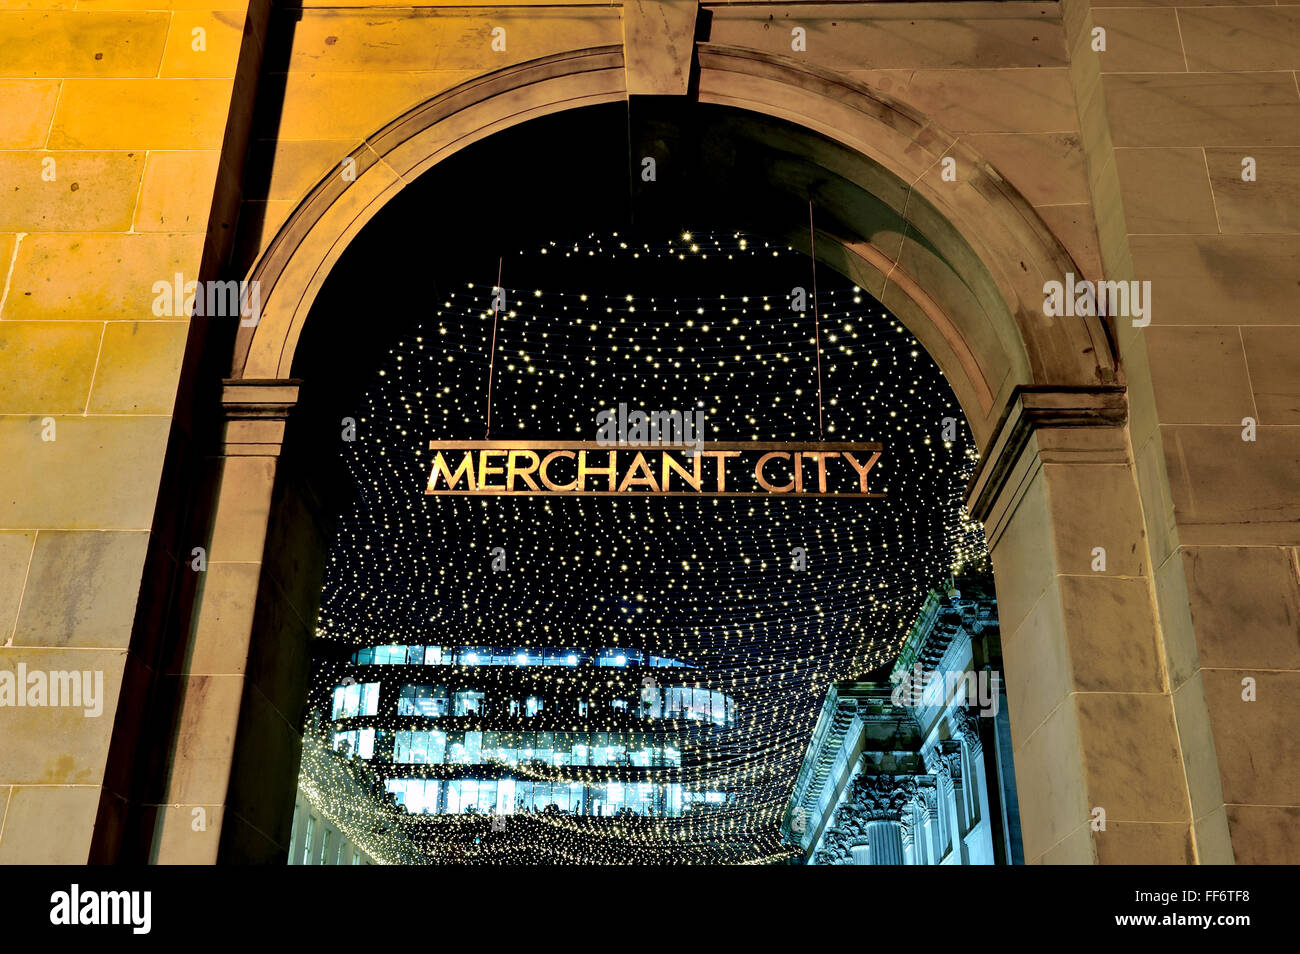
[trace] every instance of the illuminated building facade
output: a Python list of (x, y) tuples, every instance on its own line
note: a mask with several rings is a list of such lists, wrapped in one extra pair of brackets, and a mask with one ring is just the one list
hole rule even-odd
[(832, 685), (799, 773), (782, 829), (809, 864), (850, 864), (983, 865), (1024, 863), (1006, 698), (1001, 682), (1001, 657), (996, 605), (990, 580), (970, 573), (927, 596), (887, 682), (847, 681)]
[(346, 660), (327, 700), (331, 745), (338, 755), (366, 760), (396, 804), (412, 816), (507, 816), (522, 814), (598, 818), (678, 818), (704, 806), (726, 804), (727, 793), (698, 790), (686, 782), (714, 735), (736, 724), (736, 706), (732, 697), (697, 683), (687, 663), (630, 649), (537, 648), (428, 645), (388, 645), (359, 649)]
[(318, 810), (300, 788), (295, 795), (294, 814), (290, 849), (287, 860), (288, 865), (371, 865), (377, 863), (365, 850), (351, 841), (349, 836)]

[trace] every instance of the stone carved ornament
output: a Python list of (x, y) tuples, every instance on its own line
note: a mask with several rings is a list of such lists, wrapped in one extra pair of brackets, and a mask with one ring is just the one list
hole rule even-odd
[(936, 789), (932, 787), (922, 787), (918, 793), (918, 800), (927, 816), (931, 821), (937, 823), (938, 817), (938, 802)]
[(904, 807), (916, 797), (917, 783), (914, 776), (874, 775), (858, 775), (851, 781), (845, 807), (851, 807), (853, 815), (864, 822), (882, 820), (899, 821)]
[(845, 865), (853, 863), (852, 853), (850, 840), (847, 834), (836, 828), (828, 828), (823, 836), (822, 843), (815, 856), (814, 863), (820, 865)]
[(979, 732), (979, 715), (969, 707), (957, 707), (952, 714), (955, 732), (970, 746), (973, 755), (979, 755), (982, 751), (982, 744)]
[(961, 742), (954, 740), (946, 740), (939, 743), (939, 776), (947, 781), (960, 783), (962, 778), (961, 757)]

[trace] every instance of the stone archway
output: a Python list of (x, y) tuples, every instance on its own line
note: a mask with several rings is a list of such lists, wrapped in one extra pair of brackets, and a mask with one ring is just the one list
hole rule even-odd
[[(821, 232), (821, 257), (889, 305), (929, 349), (952, 382), (981, 443), (986, 441), (1012, 389), (1020, 384), (1081, 388), (1119, 384), (1115, 353), (1104, 323), (1095, 317), (1054, 323), (1041, 315), (1043, 283), (1068, 271), (1084, 274), (1024, 198), (969, 146), (897, 101), (844, 78), (759, 53), (701, 44), (698, 100), (787, 121), (842, 145), (858, 162), (841, 172), (847, 182), (892, 207), (904, 229), (848, 234)], [(349, 157), (355, 178), (332, 173), (316, 184), (259, 258), (247, 277), (261, 284), (263, 312), (258, 326), (241, 330), (231, 371), (234, 379), (287, 379), (307, 315), (331, 268), (357, 232), (404, 187), (454, 153), (494, 133), (558, 111), (626, 98), (623, 48), (610, 47), (558, 55), (488, 75), (422, 103), (366, 139)], [(943, 182), (940, 163), (946, 157), (956, 159), (957, 182)]]
[[(924, 343), (948, 376), (986, 454), (968, 497), (974, 514), (986, 524), (997, 578), (1026, 856), (1035, 862), (1190, 861), (1197, 857), (1187, 792), (1189, 770), (1167, 686), (1144, 528), (1127, 432), (1122, 380), (1107, 331), (1100, 321), (1051, 322), (1041, 316), (1042, 282), (1079, 269), (1027, 203), (978, 154), (913, 111), (850, 81), (761, 54), (699, 45), (698, 101), (795, 124), (841, 147), (797, 157), (809, 170), (850, 157), (838, 178), (895, 213), (894, 225), (856, 231), (852, 200), (822, 196), (834, 225), (818, 230), (818, 257), (882, 299)], [(210, 567), (229, 570), (224, 584), (196, 598), (189, 657), (210, 660), (232, 606), (240, 606), (243, 657), (226, 662), (250, 681), (227, 699), (192, 693), (182, 700), (167, 789), (154, 834), (154, 860), (274, 860), (289, 840), (288, 816), (267, 793), (290, 804), (297, 763), (292, 747), (303, 687), (288, 671), (303, 652), (319, 570), (304, 553), (323, 551), (314, 527), (311, 477), (286, 423), (299, 395), (293, 363), (314, 299), (350, 241), (403, 188), (467, 145), (538, 116), (626, 98), (624, 53), (616, 47), (562, 54), (482, 77), (427, 101), (386, 126), (354, 151), (355, 181), (331, 174), (312, 189), (249, 273), (262, 284), (262, 321), (241, 332), (224, 394), (227, 422), (211, 520)], [(198, 850), (189, 836), (190, 806), (217, 804), (221, 814)], [(944, 156), (954, 157), (965, 178), (945, 184), (938, 173)], [(1106, 809), (1111, 837), (1089, 825), (1095, 807)], [(1094, 568), (1098, 548), (1110, 555), (1103, 571)]]

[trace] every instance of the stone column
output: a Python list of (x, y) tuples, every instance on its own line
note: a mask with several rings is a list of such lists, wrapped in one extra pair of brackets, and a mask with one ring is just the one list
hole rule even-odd
[(957, 737), (961, 740), (969, 759), (969, 783), (967, 787), (967, 803), (971, 827), (988, 817), (988, 808), (986, 786), (987, 773), (985, 772), (982, 742), (980, 737), (977, 711), (967, 707), (958, 707), (953, 713)]
[(965, 831), (963, 816), (960, 756), (960, 744), (950, 741), (940, 742), (925, 753), (925, 762), (936, 777), (938, 812), (941, 818), (945, 837), (943, 855), (951, 850), (954, 863), (963, 865), (969, 863), (964, 839)]
[(904, 865), (904, 848), (902, 843), (900, 821), (891, 819), (869, 821), (867, 825), (867, 831), (870, 847), (870, 865)]
[(216, 505), (210, 532), (205, 542), (206, 566), (199, 574), (189, 651), (179, 671), (167, 675), (175, 684), (181, 707), (164, 803), (156, 807), (153, 861), (160, 863), (214, 863), (218, 861), (276, 861), (285, 858), (291, 827), (292, 795), (281, 807), (274, 781), (296, 775), (301, 749), (301, 714), (290, 701), (305, 686), (307, 630), (291, 623), (276, 564), (284, 556), (273, 553), (268, 541), (275, 509), (273, 503), (287, 418), (299, 398), (297, 381), (228, 382), (223, 392), (224, 438), (220, 454), (209, 461), (209, 476), (216, 488)]
[(876, 775), (857, 775), (851, 782), (846, 796), (853, 812), (859, 821), (870, 849), (869, 863), (873, 865), (900, 865), (905, 863), (902, 833), (902, 814), (911, 801), (916, 798), (917, 784), (914, 776)]
[(950, 850), (954, 849), (959, 837), (953, 837), (956, 830), (954, 817), (950, 810), (951, 794), (951, 780), (942, 772), (942, 761), (935, 746), (922, 750), (922, 757), (930, 777), (934, 779), (934, 784), (926, 793), (929, 800), (928, 808), (933, 822), (932, 826), (936, 834), (936, 851), (934, 863), (939, 865)]
[(902, 845), (902, 864), (914, 865), (922, 863), (918, 858), (918, 847), (914, 838), (914, 803), (909, 803), (903, 810), (900, 819), (900, 830)]
[[(1147, 526), (1125, 421), (1127, 406), (1123, 389), (1020, 387), (982, 461), (967, 497), (972, 515), (985, 524), (994, 569), (1025, 858), (1028, 863), (1084, 863), (1111, 862), (1184, 863), (1194, 859), (1187, 765), (1203, 751), (1200, 740), (1182, 739), (1167, 675), (1164, 635), (1157, 622)], [(1096, 807), (1106, 810), (1108, 832), (1092, 832), (1089, 822)]]
[(941, 777), (947, 780), (950, 788), (957, 833), (963, 839), (969, 832), (973, 821), (969, 808), (967, 791), (969, 784), (964, 778), (963, 752), (961, 742), (956, 740), (944, 740), (939, 743), (940, 771)]
[(922, 807), (922, 823), (926, 846), (927, 865), (939, 865), (943, 855), (941, 830), (936, 793), (936, 778), (930, 774), (918, 778), (918, 799)]

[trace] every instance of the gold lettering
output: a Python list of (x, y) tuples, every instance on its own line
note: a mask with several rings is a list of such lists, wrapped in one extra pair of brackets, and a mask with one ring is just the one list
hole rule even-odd
[(563, 485), (554, 483), (548, 476), (548, 468), (553, 459), (560, 457), (572, 459), (576, 456), (573, 451), (560, 450), (549, 453), (542, 461), (540, 469), (540, 477), (544, 486), (551, 491), (561, 492), (577, 490), (578, 485), (576, 480), (568, 484)]
[[(588, 494), (686, 494), (727, 495), (756, 493), (885, 496), (868, 492), (868, 476), (881, 457), (878, 444), (813, 444), (811, 450), (794, 443), (756, 442), (714, 443), (714, 449), (632, 449), (633, 458), (621, 467), (616, 448), (599, 448), (592, 442), (559, 443), (559, 449), (549, 450), (546, 443), (526, 441), (466, 441), (463, 448), (452, 441), (429, 441), (429, 448), (435, 452), (426, 487), (427, 494), (506, 494), (550, 492)], [(846, 480), (836, 474), (836, 489), (829, 487), (828, 460), (844, 456), (857, 474), (860, 492), (837, 486)], [(742, 479), (743, 486), (728, 488), (728, 459), (744, 455), (747, 465), (753, 456), (753, 482)], [(558, 457), (573, 461), (578, 476), (566, 484), (553, 479), (551, 469)], [(817, 460), (816, 486), (805, 480), (805, 458)], [(782, 461), (780, 478), (770, 478), (766, 468), (775, 459)], [(704, 456), (715, 460), (715, 471), (705, 476)], [(455, 452), (463, 455), (453, 467), (448, 457)], [(605, 453), (604, 461), (591, 461), (591, 454)], [(503, 479), (495, 484), (489, 481), (498, 475)], [(843, 451), (827, 450), (838, 445)]]
[(580, 450), (578, 458), (578, 466), (577, 487), (580, 492), (586, 489), (586, 478), (587, 474), (608, 476), (608, 490), (614, 493), (616, 486), (617, 451), (608, 451), (608, 466), (604, 468), (595, 468), (587, 466), (587, 450)]
[(865, 465), (860, 465), (851, 453), (845, 452), (844, 456), (856, 470), (858, 474), (860, 483), (860, 493), (868, 493), (868, 473), (880, 458), (880, 452), (874, 452)]
[(804, 452), (805, 456), (817, 458), (818, 465), (818, 492), (823, 494), (827, 492), (826, 459), (840, 456), (839, 452)]
[(789, 461), (791, 456), (788, 452), (769, 452), (760, 457), (755, 467), (755, 478), (764, 491), (775, 493), (787, 493), (796, 486), (793, 478), (790, 483), (781, 487), (774, 486), (764, 477), (764, 467), (767, 461), (772, 458), (779, 458)]
[[(530, 450), (511, 450), (508, 457), (506, 487), (508, 492), (514, 492), (515, 476), (521, 477), (528, 489), (535, 491), (539, 489), (537, 485), (530, 475), (538, 469), (539, 463), (538, 455)], [(517, 467), (516, 460), (520, 457), (525, 457), (531, 459), (531, 464), (527, 468), (521, 469)]]
[(436, 454), (432, 467), (426, 491), (430, 494), (440, 492), (435, 489), (440, 474), (446, 482), (449, 490), (455, 489), (456, 484), (464, 477), (468, 479), (468, 490), (476, 490), (475, 476), (472, 464), (473, 456), (472, 451), (466, 451), (461, 463), (452, 475), (441, 451)]
[(704, 455), (714, 457), (716, 462), (717, 482), (717, 491), (720, 493), (725, 491), (726, 483), (725, 458), (740, 456), (740, 451), (704, 451)]
[[(486, 450), (480, 450), (479, 465), (479, 476), (478, 481), (480, 489), (489, 489), (486, 478), (490, 475), (500, 475), (505, 473), (504, 468), (488, 466), (490, 457), (506, 455), (507, 451), (501, 450)], [(505, 489), (509, 489), (508, 484)], [(502, 489), (493, 487), (492, 489)]]
[(697, 492), (701, 490), (701, 456), (697, 454), (690, 455), (693, 462), (693, 476), (687, 473), (680, 463), (664, 451), (662, 458), (661, 486), (663, 492), (670, 492), (670, 470), (674, 471), (680, 476)]
[[(638, 452), (622, 481), (618, 487), (618, 492), (623, 493), (633, 486), (648, 486), (653, 492), (658, 493), (660, 489), (642, 453)], [(636, 476), (638, 469), (645, 475), (640, 477)]]

